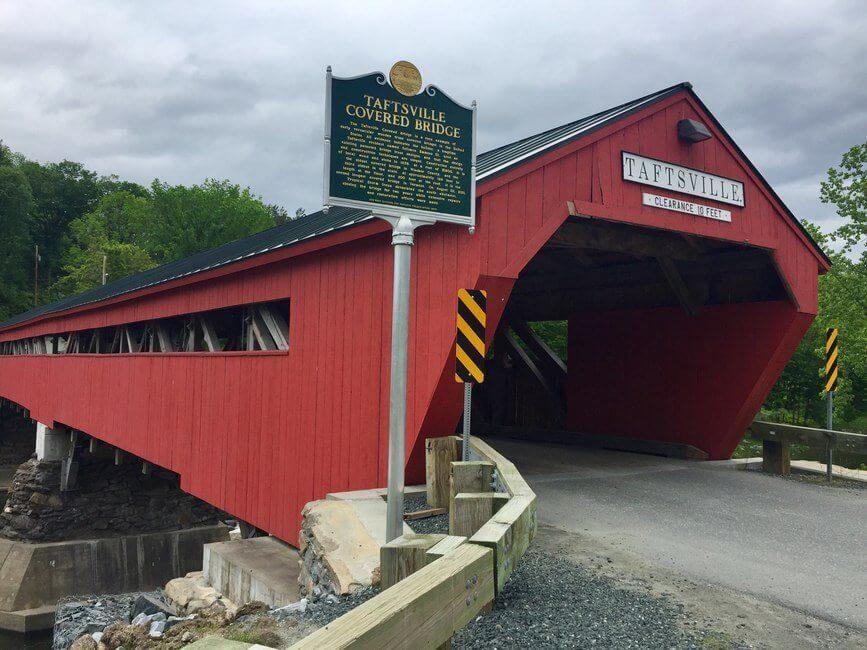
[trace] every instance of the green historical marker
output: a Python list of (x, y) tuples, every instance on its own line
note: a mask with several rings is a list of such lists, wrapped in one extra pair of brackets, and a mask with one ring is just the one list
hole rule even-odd
[(419, 217), (474, 226), (475, 185), (474, 162), (474, 107), (466, 107), (456, 102), (434, 85), (421, 88), (421, 75), (411, 63), (400, 61), (393, 67), (390, 76), (377, 72), (351, 78), (340, 78), (327, 75), (327, 99), (324, 204), (371, 209), (378, 215)]
[(471, 107), (461, 106), (432, 84), (423, 88), (420, 71), (408, 61), (398, 61), (388, 75), (378, 72), (350, 78), (333, 77), (330, 66), (326, 73), (326, 101), (324, 175), (324, 205), (368, 209), (375, 216), (391, 223), (394, 255), (392, 309), (386, 542), (402, 535), (406, 424), (406, 408), (411, 252), (416, 228), (441, 221), (466, 225), (472, 234), (475, 226), (475, 101)]

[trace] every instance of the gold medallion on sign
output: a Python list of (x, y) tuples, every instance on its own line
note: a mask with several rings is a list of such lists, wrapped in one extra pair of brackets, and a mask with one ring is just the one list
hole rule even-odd
[(422, 78), (418, 69), (411, 63), (407, 61), (399, 61), (392, 66), (389, 76), (390, 83), (397, 91), (406, 96), (414, 96), (420, 91), (422, 84)]

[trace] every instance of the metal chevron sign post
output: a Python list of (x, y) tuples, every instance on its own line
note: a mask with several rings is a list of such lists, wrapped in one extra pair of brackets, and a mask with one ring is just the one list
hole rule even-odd
[(369, 209), (374, 217), (389, 221), (393, 229), (394, 260), (389, 423), (389, 447), (386, 543), (400, 536), (403, 530), (403, 501), (406, 435), (406, 405), (411, 253), (416, 227), (443, 222), (466, 225), (473, 232), (475, 224), (475, 188), (476, 166), (475, 136), (476, 104), (467, 107), (456, 102), (433, 84), (423, 88), (421, 72), (409, 61), (398, 61), (387, 74), (376, 72), (349, 78), (333, 77), (330, 65), (326, 72), (326, 110), (324, 148), (324, 205)]
[(474, 383), (483, 383), (485, 376), (485, 358), (486, 304), (487, 296), (486, 291), (461, 289), (458, 293), (457, 312), (456, 355), (456, 365), (455, 378), (457, 382), (464, 384), (463, 443), (462, 461), (469, 461), (469, 438), (470, 434), (472, 387)]
[[(838, 340), (839, 330), (835, 328), (828, 328), (826, 334), (824, 376), (827, 405), (827, 411), (826, 426), (828, 430), (833, 430), (833, 409), (834, 395), (838, 386), (839, 372), (838, 361), (839, 349)], [(828, 440), (826, 476), (828, 482), (832, 482), (833, 448), (833, 439)]]

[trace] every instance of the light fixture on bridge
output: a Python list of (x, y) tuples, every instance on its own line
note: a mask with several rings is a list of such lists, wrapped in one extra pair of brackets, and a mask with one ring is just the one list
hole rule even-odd
[(695, 143), (712, 138), (712, 135), (704, 123), (690, 119), (682, 119), (677, 124), (678, 138), (691, 143)]

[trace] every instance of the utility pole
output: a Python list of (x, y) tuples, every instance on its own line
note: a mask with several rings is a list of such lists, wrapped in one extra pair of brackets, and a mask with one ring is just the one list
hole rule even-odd
[(38, 294), (39, 290), (38, 283), (39, 263), (40, 259), (39, 252), (39, 248), (38, 243), (35, 247), (34, 277), (34, 307), (38, 305)]
[(102, 270), (102, 283), (103, 287), (106, 283), (107, 277), (106, 269), (107, 263), (107, 255), (105, 254), (103, 255)]

